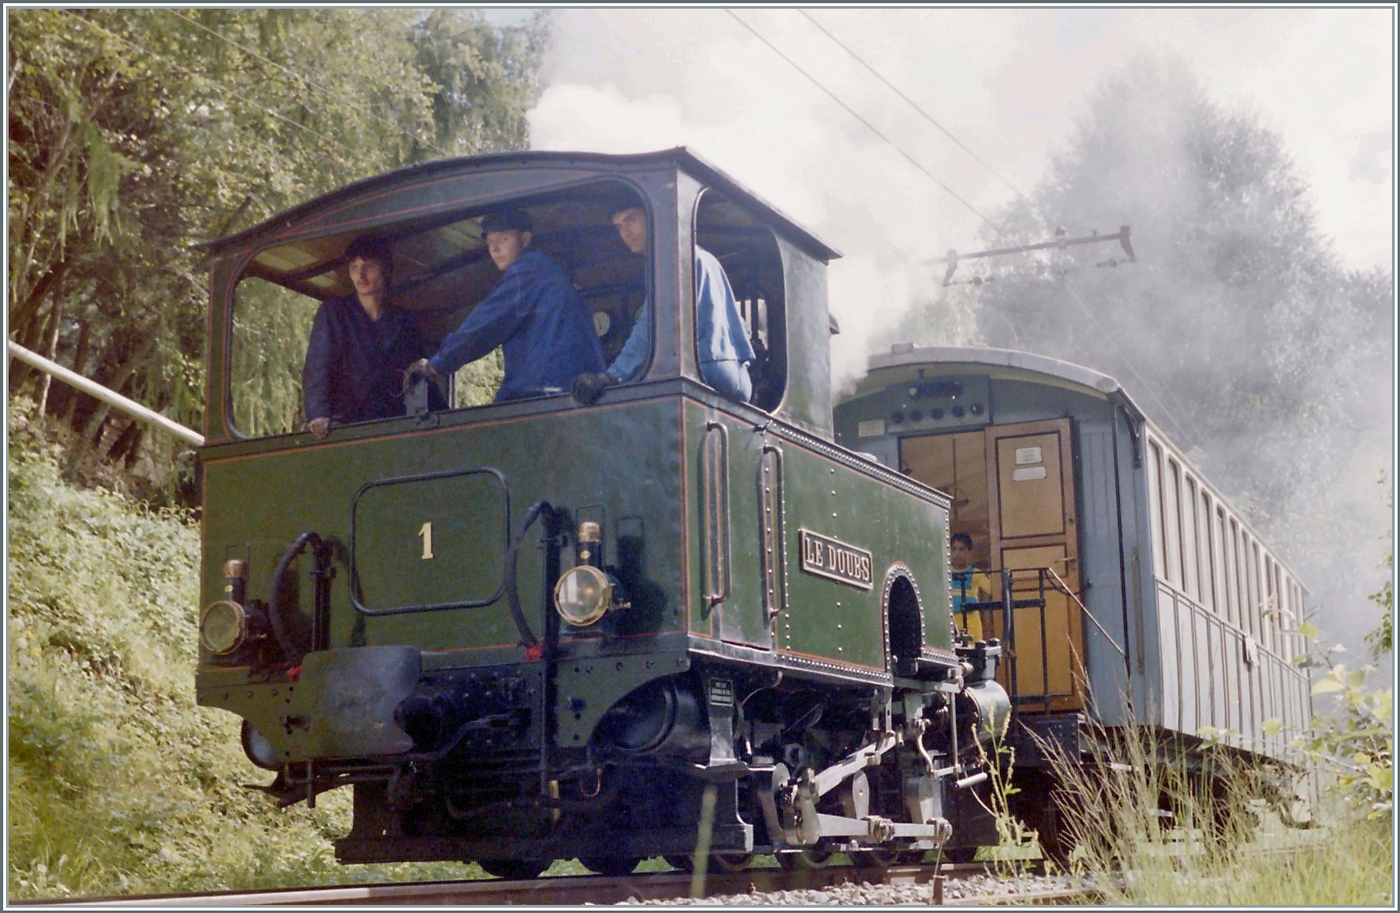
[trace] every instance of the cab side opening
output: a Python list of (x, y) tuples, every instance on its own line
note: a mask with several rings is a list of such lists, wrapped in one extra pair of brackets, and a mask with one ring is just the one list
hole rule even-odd
[(706, 190), (700, 198), (696, 211), (694, 231), (695, 244), (713, 253), (727, 274), (756, 357), (748, 367), (753, 389), (751, 404), (770, 412), (781, 403), (786, 389), (787, 375), (787, 341), (784, 278), (782, 259), (772, 231), (744, 210), (715, 190)]

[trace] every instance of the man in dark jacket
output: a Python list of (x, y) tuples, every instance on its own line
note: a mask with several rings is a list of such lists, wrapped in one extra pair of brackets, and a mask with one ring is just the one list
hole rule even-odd
[(524, 210), (506, 210), (487, 214), (482, 224), (489, 255), (503, 275), (499, 284), (473, 309), (458, 329), (444, 338), (436, 356), (417, 362), (411, 370), (437, 378), (502, 347), (504, 355), (504, 378), (494, 401), (499, 402), (567, 390), (579, 373), (603, 371), (604, 356), (593, 325), (591, 311), (560, 266), (543, 253), (528, 249), (532, 239), (532, 220)]
[(350, 423), (405, 415), (402, 397), (403, 371), (426, 351), (415, 316), (391, 306), (387, 300), (393, 258), (387, 241), (370, 236), (360, 236), (346, 250), (345, 257), (354, 295), (326, 299), (315, 315), (302, 374), (304, 402), (308, 430), (324, 440), (333, 423)]

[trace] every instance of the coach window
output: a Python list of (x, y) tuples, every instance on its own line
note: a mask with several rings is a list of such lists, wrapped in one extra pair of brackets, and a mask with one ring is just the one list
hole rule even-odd
[(1248, 634), (1254, 635), (1253, 612), (1253, 593), (1251, 577), (1249, 570), (1249, 560), (1248, 535), (1241, 526), (1235, 541), (1237, 572), (1240, 601), (1240, 627)]
[(1264, 598), (1261, 585), (1260, 572), (1260, 556), (1258, 544), (1252, 537), (1248, 537), (1246, 546), (1248, 579), (1250, 591), (1249, 612), (1252, 632), (1261, 644), (1265, 644), (1266, 638), (1263, 627), (1263, 606)]
[(1243, 598), (1242, 609), (1243, 628), (1258, 640), (1257, 602), (1256, 597), (1256, 577), (1253, 572), (1250, 547), (1251, 543), (1248, 533), (1241, 526), (1239, 545), (1241, 577), (1241, 589)]
[(1198, 516), (1198, 538), (1201, 550), (1203, 604), (1214, 614), (1223, 615), (1218, 596), (1217, 550), (1214, 543), (1212, 516), (1212, 505), (1210, 497), (1202, 487)]
[(1149, 440), (1148, 451), (1148, 475), (1149, 499), (1152, 529), (1153, 562), (1156, 576), (1161, 579), (1167, 579), (1167, 570), (1165, 554), (1166, 531), (1163, 498), (1162, 461), (1161, 450), (1155, 441)]
[(1268, 635), (1268, 645), (1271, 650), (1279, 652), (1282, 618), (1280, 610), (1281, 606), (1280, 598), (1276, 586), (1276, 564), (1272, 557), (1265, 553), (1263, 557), (1264, 565), (1266, 600), (1265, 606), (1268, 613), (1266, 621), (1266, 628)]
[(1237, 623), (1241, 630), (1249, 633), (1248, 610), (1249, 602), (1246, 565), (1247, 557), (1242, 544), (1243, 534), (1236, 519), (1232, 517), (1230, 521), (1231, 535), (1231, 558), (1233, 573), (1232, 580), (1237, 610)]
[(1198, 542), (1198, 526), (1196, 518), (1197, 490), (1195, 478), (1185, 473), (1185, 496), (1183, 500), (1183, 513), (1181, 521), (1183, 552), (1183, 590), (1198, 602), (1202, 602), (1200, 587), (1200, 568)]
[(1180, 589), (1184, 589), (1182, 578), (1182, 555), (1180, 475), (1179, 464), (1169, 456), (1167, 462), (1166, 520), (1168, 564), (1168, 579)]
[[(756, 357), (748, 367), (753, 389), (750, 402), (769, 412), (783, 399), (787, 379), (785, 305), (785, 288), (782, 258), (772, 232), (750, 214), (716, 191), (707, 189), (701, 196), (695, 212), (693, 236), (695, 247), (713, 254), (723, 268), (734, 293), (743, 328)], [(707, 356), (700, 344), (697, 324), (697, 364)]]
[[(1290, 581), (1290, 589), (1295, 631), (1302, 622), (1304, 610), (1303, 595), (1301, 587), (1296, 581)], [(1294, 651), (1290, 660), (1306, 652), (1306, 647), (1301, 634), (1294, 633), (1293, 638)]]
[(1238, 606), (1238, 599), (1235, 593), (1229, 530), (1224, 507), (1216, 509), (1216, 548), (1218, 556), (1217, 564), (1221, 578), (1222, 615), (1232, 624), (1239, 625)]
[[(1306, 608), (1304, 604), (1304, 593), (1300, 583), (1293, 581), (1293, 603), (1295, 614), (1295, 627), (1303, 622)], [(1301, 634), (1295, 636), (1295, 657), (1306, 653), (1307, 647)]]

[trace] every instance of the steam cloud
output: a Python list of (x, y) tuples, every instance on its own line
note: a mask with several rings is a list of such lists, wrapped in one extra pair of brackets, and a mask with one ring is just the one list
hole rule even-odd
[[(846, 254), (830, 268), (831, 307), (843, 330), (832, 342), (833, 382), (840, 392), (864, 374), (869, 352), (906, 332), (912, 307), (936, 299), (943, 269), (927, 262), (951, 249), (978, 250), (985, 223), (796, 70), (801, 66), (978, 211), (994, 218), (1017, 194), (911, 109), (798, 11), (738, 9), (736, 15), (790, 57), (789, 64), (725, 10), (557, 10), (539, 105), (529, 114), (534, 148), (638, 153), (684, 144)], [(854, 49), (1022, 192), (1032, 192), (1086, 93), (1104, 68), (1143, 48), (1183, 56), (1222, 104), (1246, 109), (1280, 136), (1314, 193), (1320, 227), (1347, 266), (1365, 268), (1393, 262), (1391, 143), (1393, 70), (1386, 10), (813, 10), (812, 17)], [(1379, 581), (1379, 542), (1369, 541), (1385, 521), (1374, 471), (1393, 462), (1393, 405), (1378, 396), (1360, 437), (1342, 446), (1334, 479), (1305, 481), (1328, 488), (1319, 498), (1353, 531), (1342, 540), (1298, 535), (1287, 555), (1321, 602), (1338, 565), (1324, 558), (1329, 544), (1354, 551), (1344, 563), (1353, 581)], [(1329, 621), (1355, 653), (1376, 618), (1359, 582)], [(965, 344), (977, 341), (970, 319), (921, 328), (922, 343)], [(1115, 231), (1125, 218), (1094, 224), (1066, 213), (1071, 231)], [(1375, 372), (1352, 388), (1375, 395), (1390, 383)], [(1133, 224), (1141, 256), (1150, 245), (1152, 225)], [(1257, 441), (1233, 453), (1221, 447), (1217, 459), (1247, 459)], [(1132, 376), (1119, 377), (1142, 400)], [(1270, 446), (1291, 446), (1282, 432)]]

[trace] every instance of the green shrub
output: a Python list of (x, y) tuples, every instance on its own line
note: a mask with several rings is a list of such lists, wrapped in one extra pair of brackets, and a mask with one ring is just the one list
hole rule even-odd
[(199, 528), (186, 513), (152, 510), (108, 491), (78, 489), (61, 480), (59, 448), (44, 442), (23, 412), (10, 413), (8, 597), (9, 797), (8, 860), (11, 898), (258, 888), (371, 881), (462, 877), (479, 869), (462, 865), (337, 866), (330, 842), (349, 828), (349, 793), (343, 790), (320, 797), (315, 811), (299, 806), (280, 812), (264, 794), (244, 787), (270, 779), (246, 760), (239, 746), (237, 717), (194, 705)]

